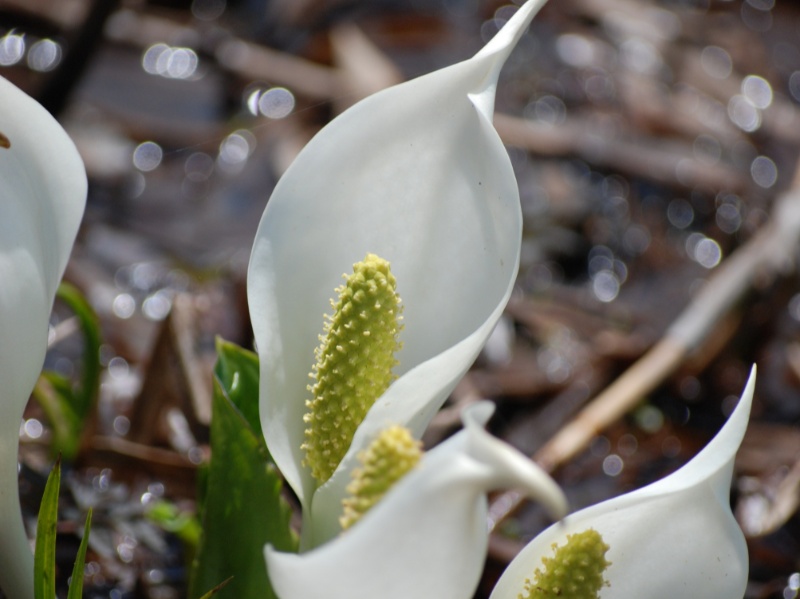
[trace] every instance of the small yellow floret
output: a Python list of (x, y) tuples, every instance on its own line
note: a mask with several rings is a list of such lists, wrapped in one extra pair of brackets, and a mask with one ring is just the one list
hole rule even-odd
[(598, 599), (602, 586), (609, 586), (603, 575), (605, 570), (612, 564), (604, 558), (609, 547), (595, 529), (589, 529), (584, 532), (568, 535), (566, 544), (559, 548), (555, 542), (552, 546), (555, 552), (553, 557), (542, 557), (544, 569), (536, 568), (533, 580), (526, 580), (523, 592), (518, 595), (518, 599), (534, 599), (556, 597), (575, 599)]
[(390, 270), (389, 262), (373, 254), (368, 254), (364, 260), (353, 265), (353, 273), (345, 278), (345, 284), (336, 289), (339, 301), (331, 302), (334, 311), (333, 316), (326, 316), (325, 335), (320, 337), (320, 345), (315, 352), (316, 362), (310, 376), (316, 382), (308, 387), (314, 397), (307, 401), (305, 440), (303, 446), (305, 461), (319, 485), (328, 480), (349, 448), (355, 431), (373, 404), (384, 392), (395, 378), (391, 370), (398, 363), (394, 356), (400, 348), (398, 338), (402, 308), (396, 290), (396, 281)]
[(417, 465), (423, 453), (420, 442), (414, 439), (409, 430), (401, 426), (392, 426), (383, 430), (358, 457), (363, 467), (353, 470), (352, 479), (346, 490), (351, 495), (343, 500), (344, 513), (340, 519), (341, 527), (346, 530), (356, 522), (383, 497), (395, 483)]

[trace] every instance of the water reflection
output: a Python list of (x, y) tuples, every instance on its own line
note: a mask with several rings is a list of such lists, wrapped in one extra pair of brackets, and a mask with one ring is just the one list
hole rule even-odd
[(578, 68), (585, 68), (590, 66), (595, 63), (597, 54), (595, 46), (590, 40), (583, 36), (576, 34), (563, 34), (557, 39), (556, 48), (558, 55), (563, 62), (571, 66)]
[(704, 70), (708, 75), (717, 79), (726, 79), (732, 74), (732, 60), (727, 51), (720, 47), (716, 46), (706, 46), (701, 53), (701, 64)]
[(746, 132), (753, 132), (760, 128), (761, 124), (761, 114), (757, 107), (746, 96), (737, 94), (730, 98), (728, 105), (728, 115), (731, 121), (738, 127)]
[(39, 419), (31, 418), (24, 421), (23, 427), (23, 431), (24, 435), (33, 440), (41, 438), (45, 429)]
[(653, 434), (659, 431), (662, 427), (664, 423), (664, 415), (659, 409), (651, 405), (644, 405), (634, 412), (634, 417), (637, 424), (642, 430), (648, 433)]
[(0, 66), (10, 66), (19, 62), (24, 56), (26, 46), (24, 34), (18, 34), (13, 29), (0, 39)]
[(173, 79), (188, 79), (194, 77), (199, 64), (199, 59), (195, 51), (189, 48), (181, 47), (173, 47), (163, 43), (158, 43), (149, 47), (144, 53), (142, 59), (142, 67), (147, 73)]
[(620, 47), (620, 51), (622, 63), (628, 68), (636, 72), (647, 75), (656, 75), (664, 65), (661, 55), (653, 44), (646, 40), (638, 38), (631, 38), (623, 42)]
[(61, 60), (62, 54), (61, 46), (52, 40), (48, 39), (41, 39), (32, 45), (28, 53), (27, 64), (33, 70), (42, 72), (46, 72), (52, 70), (57, 67)]
[(764, 78), (754, 75), (749, 75), (743, 79), (741, 88), (742, 95), (746, 97), (756, 108), (763, 110), (767, 108), (771, 105), (773, 98), (773, 92), (771, 86)]
[(602, 465), (603, 472), (608, 476), (615, 477), (622, 473), (624, 466), (624, 462), (620, 456), (616, 454), (612, 454), (604, 458)]
[(210, 178), (213, 172), (214, 166), (214, 158), (203, 152), (193, 152), (186, 160), (184, 164), (184, 171), (187, 178), (194, 182), (203, 182)]
[(611, 302), (618, 296), (620, 289), (620, 282), (615, 273), (607, 270), (602, 270), (592, 277), (592, 291), (597, 299), (605, 303)]
[(112, 311), (119, 319), (129, 319), (134, 315), (136, 308), (136, 301), (129, 293), (120, 293), (114, 299), (112, 305)]
[(133, 152), (133, 163), (136, 168), (144, 172), (148, 172), (157, 168), (161, 163), (163, 156), (163, 149), (156, 143), (149, 140), (138, 145)]
[(115, 433), (120, 436), (125, 436), (129, 432), (130, 428), (130, 422), (129, 418), (123, 415), (119, 415), (114, 418), (113, 422), (112, 427)]
[(753, 161), (751, 165), (751, 175), (755, 183), (761, 187), (766, 189), (770, 188), (776, 183), (778, 175), (777, 167), (771, 159), (765, 156), (758, 156)]
[(554, 126), (563, 124), (566, 120), (567, 108), (563, 101), (558, 97), (551, 95), (545, 95), (527, 105), (523, 112), (524, 117), (530, 120)]
[(728, 194), (718, 205), (715, 214), (715, 221), (720, 230), (728, 234), (732, 234), (738, 231), (742, 223), (742, 218), (739, 199), (736, 195)]
[(257, 100), (257, 108), (259, 113), (268, 118), (273, 119), (281, 119), (291, 114), (295, 106), (295, 98), (291, 91), (282, 87), (276, 87), (267, 90), (260, 94)]
[(711, 269), (717, 266), (722, 260), (722, 250), (719, 244), (714, 240), (700, 233), (695, 232), (689, 235), (685, 243), (686, 251), (690, 258), (705, 268)]
[(783, 595), (783, 599), (795, 599), (800, 593), (800, 572), (794, 572), (788, 577), (787, 585), (784, 590)]
[(119, 356), (116, 356), (110, 360), (107, 368), (108, 374), (111, 378), (118, 379), (124, 378), (128, 376), (130, 369), (128, 362), (123, 358)]
[(150, 320), (157, 321), (165, 320), (171, 310), (172, 302), (171, 294), (165, 290), (160, 290), (150, 295), (144, 300), (142, 307), (142, 312), (144, 316)]
[(225, 138), (220, 145), (217, 163), (222, 170), (229, 174), (235, 174), (239, 172), (243, 169), (246, 162), (254, 150), (256, 145), (256, 139), (252, 132), (243, 128), (232, 133)]

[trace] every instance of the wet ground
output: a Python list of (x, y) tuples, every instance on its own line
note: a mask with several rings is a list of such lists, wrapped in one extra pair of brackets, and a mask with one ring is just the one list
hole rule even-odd
[[(800, 5), (772, 0), (721, 1), (555, 0), (542, 11), (510, 60), (499, 85), (496, 124), (509, 149), (520, 186), (526, 225), (518, 289), (489, 346), (425, 436), (429, 446), (454, 430), (460, 407), (485, 396), (499, 403), (492, 431), (551, 467), (577, 508), (650, 483), (685, 463), (720, 429), (754, 362), (760, 367), (752, 422), (737, 462), (732, 500), (751, 549), (749, 599), (797, 597), (800, 584), (800, 289), (796, 262), (798, 232), (785, 225), (800, 208), (800, 195), (791, 195), (800, 141)], [(244, 276), (255, 228), (275, 182), (307, 140), (340, 111), (372, 91), (468, 57), (498, 30), (514, 7), (484, 0), (175, 1), (6, 0), (0, 4), (0, 72), (56, 112), (83, 154), (90, 180), (87, 214), (66, 277), (86, 294), (101, 319), (103, 380), (96, 413), (86, 425), (80, 451), (66, 478), (60, 552), (70, 564), (86, 507), (96, 506), (86, 574), (87, 596), (172, 598), (186, 592), (181, 542), (143, 516), (148, 504), (162, 497), (192, 511), (197, 467), (207, 456), (210, 380), (216, 334), (249, 347), (251, 337), (244, 295)], [(634, 364), (640, 374), (626, 414), (589, 436), (573, 457), (555, 456), (546, 441)], [(49, 464), (51, 426), (32, 402), (21, 433), (22, 493), (27, 520), (33, 522)], [(480, 598), (506, 563), (547, 521), (533, 506), (523, 506), (496, 528)], [(60, 334), (45, 365), (67, 375), (76, 374), (81, 345), (63, 306), (57, 306), (52, 325)], [(686, 346), (666, 360), (652, 350), (676, 339)], [(510, 497), (500, 496), (493, 505), (498, 513)], [(675, 322), (688, 323), (689, 334), (676, 331)]]

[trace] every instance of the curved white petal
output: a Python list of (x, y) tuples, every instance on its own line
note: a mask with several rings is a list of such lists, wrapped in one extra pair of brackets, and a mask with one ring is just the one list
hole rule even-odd
[(6, 80), (0, 77), (0, 131), (10, 142), (10, 148), (0, 148), (0, 382), (0, 554), (0, 586), (11, 599), (24, 599), (33, 595), (33, 561), (21, 519), (17, 480), (17, 458), (20, 421), (29, 396), (41, 369), (46, 349), (49, 317), (56, 290), (64, 270), (83, 212), (86, 195), (86, 177), (82, 162), (74, 146), (58, 123), (37, 103)]
[(645, 597), (649, 599), (673, 599), (678, 596), (696, 599), (734, 599), (743, 597), (748, 575), (748, 557), (744, 537), (731, 512), (729, 496), (734, 458), (744, 436), (752, 402), (755, 379), (755, 366), (738, 405), (721, 431), (693, 460), (672, 475), (636, 491), (580, 511), (552, 526), (537, 537), (512, 561), (491, 595), (491, 599), (516, 599), (525, 582), (541, 564), (541, 557), (552, 555), (551, 543), (563, 544), (567, 535), (594, 527), (610, 547), (606, 557), (613, 563), (605, 573), (610, 585), (601, 592), (602, 599), (629, 599), (633, 597)]
[[(306, 390), (318, 336), (333, 290), (353, 264), (371, 251), (390, 261), (404, 306), (404, 326), (398, 379), (371, 409), (348, 453), (317, 504), (338, 504), (356, 454), (386, 421), (405, 424), (418, 436), (482, 347), (509, 297), (518, 266), (521, 235), (521, 216), (517, 186), (507, 154), (490, 120), (499, 68), (543, 0), (534, 0), (525, 5), (489, 45), (474, 58), (378, 93), (354, 106), (325, 127), (299, 155), (278, 184), (268, 204), (255, 239), (248, 275), (248, 300), (261, 362), (260, 410), (265, 438), (274, 459), (308, 511), (315, 486), (308, 471), (301, 466)], [(338, 532), (338, 523), (323, 506), (313, 512), (316, 544)]]
[(341, 598), (346, 599), (376, 597), (383, 599), (465, 599), (472, 596), (483, 568), (488, 538), (486, 492), (498, 488), (515, 487), (542, 502), (555, 519), (566, 513), (566, 500), (557, 485), (532, 462), (506, 444), (490, 436), (482, 427), (494, 409), (490, 403), (481, 403), (464, 413), (465, 429), (424, 455), (419, 465), (402, 479), (387, 495), (347, 532), (323, 545), (304, 554), (280, 553), (267, 546), (266, 557), (271, 583), (281, 599)]

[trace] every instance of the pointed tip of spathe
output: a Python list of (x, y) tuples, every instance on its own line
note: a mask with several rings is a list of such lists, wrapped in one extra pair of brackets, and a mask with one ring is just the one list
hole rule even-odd
[(548, 0), (528, 0), (518, 9), (499, 31), (476, 55), (476, 57), (486, 56), (497, 53), (503, 53), (502, 61), (511, 52), (530, 24), (532, 20), (545, 4)]
[(723, 428), (711, 442), (707, 448), (712, 446), (726, 431), (731, 431), (725, 434), (729, 437), (724, 439), (727, 443), (734, 444), (734, 438), (737, 449), (741, 443), (745, 433), (749, 419), (754, 395), (757, 371), (757, 365), (753, 364), (750, 370), (747, 381), (738, 402), (730, 415)]
[[(656, 494), (669, 491), (676, 491), (688, 488), (709, 480), (717, 480), (717, 474), (732, 466), (735, 456), (743, 440), (749, 420), (754, 393), (757, 366), (753, 365), (743, 391), (735, 408), (717, 435), (687, 464), (671, 475), (641, 490), (649, 494)], [(727, 482), (718, 484), (730, 485), (730, 478), (728, 475)]]
[(488, 486), (495, 489), (504, 488), (512, 488), (542, 505), (552, 520), (559, 521), (569, 513), (569, 506), (565, 495), (556, 482), (537, 464), (512, 447), (494, 437), (486, 431), (485, 427), (495, 410), (495, 405), (489, 401), (480, 401), (466, 408), (462, 413), (462, 419), (467, 436), (468, 450), (471, 456), (488, 467), (492, 472), (493, 483)]

